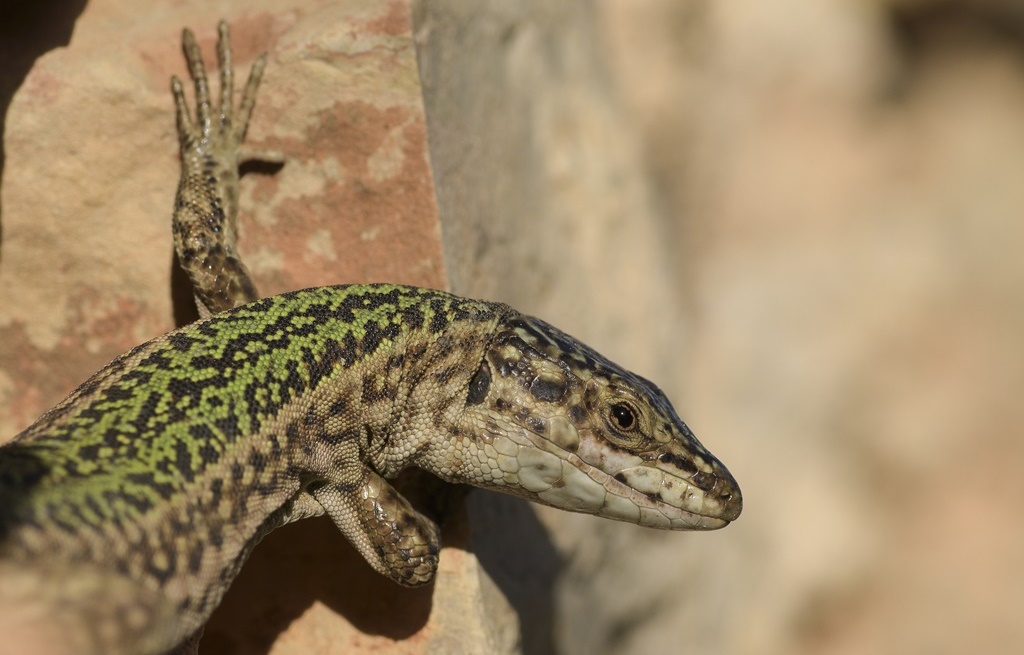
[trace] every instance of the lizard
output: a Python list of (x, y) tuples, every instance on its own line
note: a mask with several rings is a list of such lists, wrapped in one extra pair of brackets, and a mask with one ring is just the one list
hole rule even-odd
[(182, 165), (171, 225), (178, 259), (192, 281), (200, 319), (119, 355), (0, 450), (0, 605), (18, 608), (26, 622), (65, 629), (71, 652), (120, 654), (195, 653), (203, 626), (255, 545), (270, 531), (291, 521), (326, 514), (375, 570), (403, 586), (429, 584), (438, 569), (440, 530), (388, 482), (406, 468), (420, 468), (445, 481), (505, 492), (550, 506), (659, 529), (708, 530), (724, 527), (742, 513), (742, 492), (729, 470), (700, 443), (656, 384), (624, 369), (555, 327), (500, 303), (468, 299), (437, 290), (383, 283), (318, 287), (261, 298), (236, 248), (239, 162), (266, 56), (256, 58), (235, 112), (233, 67), (227, 24), (218, 26), (219, 103), (213, 104), (200, 50), (191, 31), (183, 30), (183, 48), (195, 94), (195, 116), (188, 108), (180, 79), (171, 79)]

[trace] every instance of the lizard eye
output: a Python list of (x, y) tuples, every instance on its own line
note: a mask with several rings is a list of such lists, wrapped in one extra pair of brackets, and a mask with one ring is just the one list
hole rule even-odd
[(609, 417), (612, 423), (621, 430), (627, 432), (634, 430), (637, 426), (637, 416), (635, 411), (630, 405), (620, 402), (612, 405), (609, 412)]

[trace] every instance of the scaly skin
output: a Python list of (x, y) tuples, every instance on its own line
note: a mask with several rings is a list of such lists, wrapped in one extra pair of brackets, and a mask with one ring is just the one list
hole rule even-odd
[[(220, 102), (216, 111), (212, 108), (205, 68), (199, 48), (191, 31), (183, 30), (183, 48), (195, 89), (197, 109), (194, 122), (188, 111), (181, 82), (176, 77), (172, 78), (172, 92), (175, 102), (181, 161), (181, 175), (175, 201), (172, 231), (179, 262), (191, 279), (200, 316), (204, 317), (258, 299), (256, 287), (236, 248), (239, 164), (246, 157), (242, 147), (266, 59), (265, 54), (259, 56), (254, 63), (241, 100), (239, 116), (235, 117), (232, 58), (227, 23), (219, 23), (217, 51), (220, 73)], [(279, 159), (279, 155), (262, 153), (262, 159)]]
[(39, 608), (47, 620), (68, 630), (76, 652), (129, 653), (194, 652), (201, 629), (253, 547), (269, 531), (289, 521), (326, 513), (377, 571), (406, 586), (425, 584), (435, 576), (440, 546), (438, 528), (386, 482), (407, 467), (421, 467), (445, 480), (503, 491), (557, 507), (664, 529), (719, 529), (740, 515), (742, 499), (730, 473), (699, 443), (655, 385), (622, 369), (554, 327), (498, 303), (469, 300), (438, 291), (394, 285), (361, 285), (313, 288), (235, 306), (257, 293), (233, 247), (237, 175), (225, 182), (218, 172), (234, 167), (258, 80), (259, 63), (243, 96), (241, 121), (232, 122), (230, 56), (223, 24), (219, 49), (224, 89), (214, 122), (198, 49), (186, 31), (185, 50), (197, 91), (197, 123), (185, 111), (180, 82), (173, 82), (184, 163), (175, 214), (176, 245), (208, 318), (137, 347), (113, 361), (0, 451), (0, 573), (11, 573), (0, 602)]

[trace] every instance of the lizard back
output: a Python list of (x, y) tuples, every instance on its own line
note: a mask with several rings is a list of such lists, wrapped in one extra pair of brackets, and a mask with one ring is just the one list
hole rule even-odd
[[(0, 557), (28, 560), (43, 553), (65, 562), (101, 563), (134, 580), (143, 580), (199, 617), (213, 610), (224, 587), (206, 583), (213, 575), (230, 581), (263, 534), (283, 523), (311, 513), (292, 506), (303, 485), (311, 448), (304, 437), (318, 433), (327, 441), (360, 424), (388, 422), (399, 400), (396, 387), (409, 367), (405, 354), (411, 347), (421, 357), (441, 333), (472, 334), (467, 343), (477, 344), (502, 315), (515, 312), (502, 305), (470, 300), (427, 289), (383, 284), (322, 287), (287, 293), (227, 311), (146, 342), (112, 361), (0, 450)], [(460, 340), (449, 337), (444, 350), (457, 359)], [(390, 438), (383, 426), (375, 437)]]

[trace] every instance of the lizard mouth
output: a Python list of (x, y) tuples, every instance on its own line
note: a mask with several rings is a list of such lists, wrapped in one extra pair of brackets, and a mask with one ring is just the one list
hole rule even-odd
[[(708, 502), (709, 498), (705, 491), (689, 483), (683, 478), (669, 474), (649, 466), (637, 466), (624, 469), (612, 475), (587, 463), (572, 453), (568, 453), (574, 464), (596, 483), (601, 485), (611, 497), (621, 499), (637, 509), (608, 507), (613, 514), (601, 514), (610, 518), (629, 521), (652, 528), (679, 530), (713, 530), (727, 526), (734, 517), (725, 516)], [(636, 484), (635, 480), (647, 480), (653, 473), (655, 478), (663, 476), (660, 489), (656, 490)], [(682, 506), (666, 501), (665, 497), (673, 488), (682, 490), (680, 494), (672, 494), (686, 505)], [(621, 501), (612, 500), (608, 505), (620, 505)]]
[[(628, 466), (610, 473), (585, 461), (575, 453), (565, 450), (524, 429), (532, 448), (521, 448), (518, 457), (520, 467), (517, 473), (520, 486), (539, 502), (563, 509), (591, 514), (653, 528), (673, 530), (713, 530), (727, 526), (738, 514), (736, 499), (732, 497), (724, 502), (683, 478), (649, 465)], [(731, 488), (729, 480), (723, 480), (724, 486)]]
[(723, 521), (727, 524), (738, 517), (742, 510), (742, 497), (738, 485), (728, 471), (717, 460), (711, 459), (709, 472), (696, 471), (681, 476), (674, 470), (669, 470), (653, 462), (622, 468), (612, 477), (627, 487), (642, 494), (652, 501), (692, 513), (706, 519), (711, 518)]

